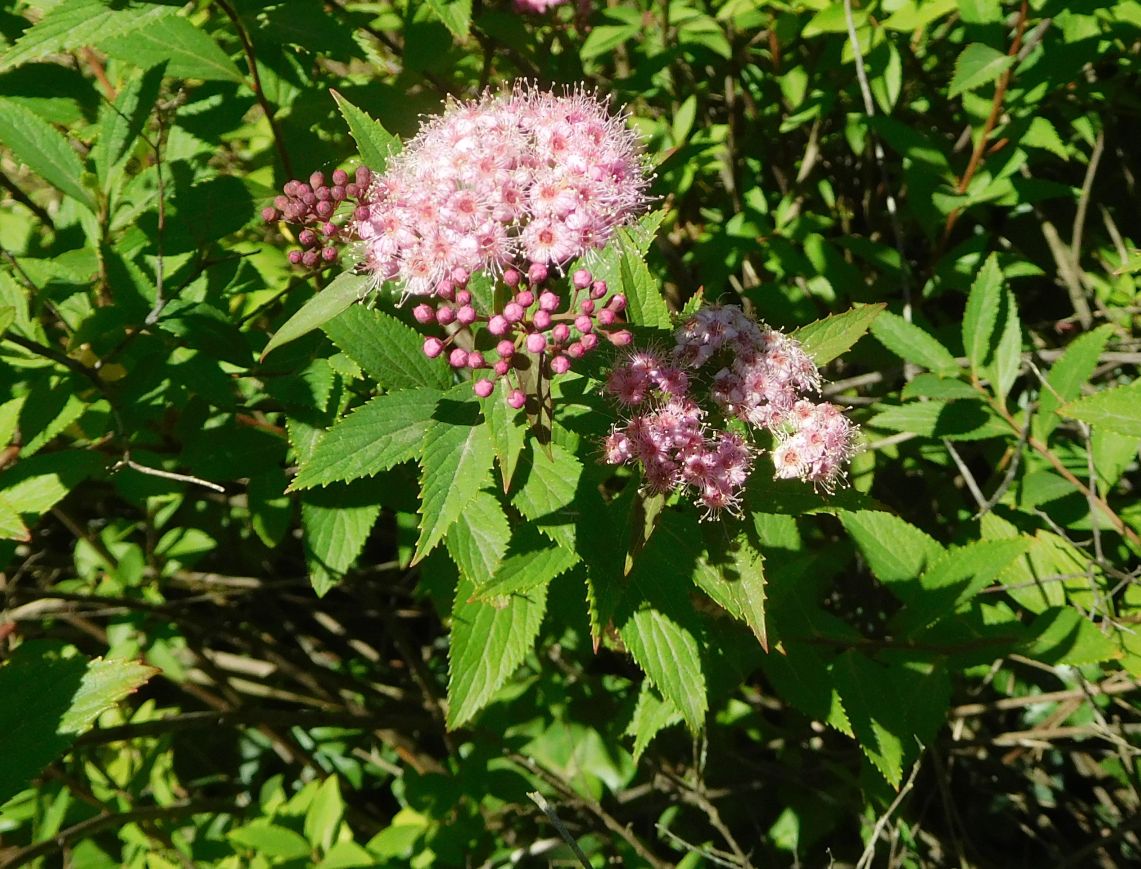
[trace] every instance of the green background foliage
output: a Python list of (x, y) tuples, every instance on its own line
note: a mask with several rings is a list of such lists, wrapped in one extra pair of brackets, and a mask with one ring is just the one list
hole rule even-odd
[[(1137, 243), (1139, 2), (952, 0), (606, 2), (522, 14), (506, 1), (193, 0), (20, 0), (0, 13), (0, 750), (0, 863), (91, 866), (219, 866), (790, 865), (1123, 865), (1138, 859), (1141, 639)], [(598, 389), (610, 357), (584, 364), (553, 384), (553, 417), (537, 425), (425, 357), (409, 308), (350, 271), (307, 276), (289, 268), (290, 229), (259, 217), (288, 178), (364, 164), (379, 171), (426, 114), (516, 79), (598, 88), (642, 135), (654, 174), (652, 208), (587, 264), (626, 296), (638, 339), (665, 342), (680, 315), (707, 300), (740, 304), (801, 340), (832, 382), (824, 389), (863, 429), (849, 487), (832, 494), (769, 477), (761, 457), (738, 515), (707, 523), (683, 500), (644, 497), (634, 475), (598, 464), (598, 441), (618, 418)]]

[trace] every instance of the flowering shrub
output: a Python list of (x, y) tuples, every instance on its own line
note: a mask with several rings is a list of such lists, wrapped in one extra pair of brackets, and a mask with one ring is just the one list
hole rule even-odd
[(20, 0), (0, 15), (0, 722), (0, 865), (118, 866), (737, 866), (1133, 865), (1137, 860), (1136, 733), (1141, 621), (1136, 220), (1137, 4), (850, 0), (796, 3), (327, 2)]

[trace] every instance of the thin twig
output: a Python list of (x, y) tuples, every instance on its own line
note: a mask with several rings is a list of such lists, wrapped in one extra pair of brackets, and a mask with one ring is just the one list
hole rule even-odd
[(908, 779), (887, 809), (877, 821), (869, 838), (866, 846), (856, 865), (856, 869), (866, 869), (871, 866), (875, 854), (876, 844), (890, 818), (913, 787), (920, 765), (920, 760), (917, 759), (913, 766)]
[(528, 792), (528, 796), (544, 813), (579, 861), (587, 869), (592, 869), (590, 861), (558, 816), (555, 809), (539, 791)]
[(986, 499), (973, 475), (949, 439), (943, 438), (943, 444), (953, 460), (974, 500), (978, 508), (980, 514), (986, 510)]
[(111, 470), (112, 474), (124, 467), (128, 467), (140, 473), (151, 476), (198, 485), (224, 495), (226, 491), (223, 486), (192, 475), (171, 472), (142, 465), (127, 457), (123, 458)]

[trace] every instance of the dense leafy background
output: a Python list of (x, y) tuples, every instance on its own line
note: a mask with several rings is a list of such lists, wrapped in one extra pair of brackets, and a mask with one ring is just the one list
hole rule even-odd
[[(85, 866), (272, 865), (476, 866), (574, 864), (569, 837), (593, 865), (1125, 865), (1141, 854), (1136, 694), (1141, 662), (1137, 244), (1140, 3), (970, 0), (571, 3), (531, 16), (502, 1), (23, 0), (0, 10), (0, 446), (0, 642), (0, 863)], [(647, 335), (698, 297), (745, 303), (773, 325), (799, 332), (864, 430), (849, 489), (831, 497), (755, 475), (742, 520), (700, 524), (691, 508), (640, 501), (634, 483), (597, 466), (596, 438), (612, 421), (589, 370), (563, 383), (548, 447), (493, 399), (484, 406), (421, 355), (408, 313), (385, 298), (350, 307), (289, 343), (279, 331), (319, 288), (350, 303), (362, 281), (292, 272), (281, 227), (266, 227), (258, 215), (288, 177), (381, 161), (448, 95), (465, 98), (518, 77), (596, 87), (629, 112), (655, 167), (656, 210), (601, 261)]]

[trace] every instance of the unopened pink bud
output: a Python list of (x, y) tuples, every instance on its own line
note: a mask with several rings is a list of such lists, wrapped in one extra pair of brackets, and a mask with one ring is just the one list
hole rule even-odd
[(533, 333), (527, 336), (525, 344), (527, 350), (533, 353), (541, 353), (547, 348), (547, 340), (545, 336), (537, 333)]
[(586, 299), (579, 305), (581, 313), (589, 315), (594, 313), (595, 309), (595, 302), (589, 299)]
[(327, 222), (323, 224), (322, 229), (323, 234), (327, 237), (332, 237), (338, 234), (338, 229), (337, 225), (331, 222)]
[(517, 389), (508, 394), (507, 401), (510, 406), (515, 409), (521, 409), (524, 405), (526, 401), (525, 393)]
[(576, 318), (574, 322), (575, 328), (583, 333), (587, 333), (591, 331), (593, 327), (593, 321), (591, 317), (584, 314)]
[(464, 305), (457, 311), (457, 318), (458, 322), (466, 326), (474, 322), (477, 318), (477, 314), (474, 308), (470, 305)]
[(513, 268), (509, 268), (504, 271), (503, 280), (506, 285), (511, 288), (517, 287), (522, 278), (521, 272)]
[(342, 185), (336, 185), (330, 188), (330, 193), (331, 197), (334, 202), (341, 202), (347, 197), (346, 188)]
[(338, 257), (338, 252), (336, 248), (329, 246), (331, 247), (325, 247), (321, 252), (321, 256), (324, 261), (328, 263), (335, 261)]
[(585, 351), (593, 350), (597, 345), (598, 341), (597, 335), (592, 332), (581, 335), (580, 342), (584, 348)]
[(323, 220), (327, 219), (333, 214), (335, 207), (332, 202), (324, 201), (318, 201), (316, 208), (316, 214)]
[(616, 312), (621, 312), (625, 310), (627, 306), (627, 300), (625, 295), (619, 293), (613, 296), (607, 305), (608, 308)]
[(482, 398), (486, 398), (491, 395), (494, 390), (494, 382), (490, 379), (483, 379), (474, 381), (473, 390), (478, 397)]
[(370, 210), (368, 205), (359, 205), (354, 211), (354, 218), (359, 221), (364, 221), (368, 219), (370, 215)]
[(539, 305), (541, 309), (550, 312), (554, 312), (559, 306), (561, 301), (558, 295), (545, 290), (539, 297)]
[(335, 169), (332, 174), (332, 180), (334, 185), (343, 186), (349, 182), (349, 176), (343, 169)]
[(615, 346), (627, 346), (632, 342), (633, 338), (632, 334), (626, 330), (622, 330), (611, 333), (607, 333), (608, 340)]
[(454, 300), (454, 284), (450, 279), (444, 278), (436, 285), (435, 294), (440, 298), (449, 301)]
[(430, 358), (436, 358), (441, 354), (444, 348), (444, 342), (436, 337), (430, 337), (424, 340), (423, 349), (426, 356)]
[(455, 348), (450, 352), (448, 362), (452, 367), (459, 368), (466, 367), (468, 358), (468, 352), (460, 348)]
[(355, 178), (358, 185), (366, 186), (371, 182), (372, 174), (370, 169), (364, 166), (360, 166), (355, 171)]
[(557, 355), (552, 358), (550, 364), (551, 371), (557, 375), (565, 374), (571, 367), (571, 361), (566, 355)]
[(301, 264), (303, 255), (301, 251), (295, 249), (288, 252), (287, 257), (290, 263), (295, 266)]
[(549, 273), (546, 265), (541, 263), (533, 263), (528, 270), (528, 280), (533, 285), (541, 284), (546, 281)]
[(303, 229), (298, 235), (298, 242), (304, 247), (310, 247), (317, 243), (317, 237), (315, 232), (310, 229)]
[(316, 266), (318, 262), (319, 256), (318, 252), (315, 250), (306, 251), (302, 256), (302, 264), (308, 268), (312, 268)]
[(482, 353), (476, 351), (472, 351), (467, 354), (466, 363), (467, 367), (473, 369), (479, 369), (485, 367), (485, 361)]
[(501, 315), (494, 315), (489, 320), (487, 328), (492, 335), (499, 336), (506, 334), (510, 327), (509, 323), (505, 317)]
[(533, 314), (532, 322), (535, 328), (541, 331), (546, 329), (550, 326), (551, 320), (551, 315), (548, 311), (540, 309)]
[(513, 302), (507, 304), (504, 308), (503, 315), (509, 323), (516, 323), (523, 319), (525, 312), (523, 308), (518, 304)]
[(458, 286), (466, 286), (470, 276), (467, 270), (457, 267), (452, 270), (451, 275), (452, 281)]
[[(471, 293), (465, 289), (461, 289), (456, 292), (455, 301), (460, 305), (467, 305), (471, 303), (472, 299)], [(460, 282), (456, 282), (458, 287)]]
[(314, 171), (309, 178), (309, 184), (314, 188), (321, 187), (325, 182), (324, 174), (320, 171)]
[(593, 283), (590, 294), (591, 298), (596, 300), (600, 299), (606, 295), (608, 291), (608, 287), (606, 282), (602, 280), (598, 280)]
[(600, 326), (608, 326), (614, 323), (618, 316), (612, 311), (605, 308), (597, 312), (597, 320)]
[(496, 351), (499, 356), (506, 359), (512, 356), (515, 351), (515, 344), (511, 341), (506, 339), (499, 342), (496, 347)]
[(565, 351), (566, 355), (576, 359), (584, 356), (586, 351), (581, 342), (576, 341), (570, 344)]
[(448, 305), (441, 305), (436, 313), (436, 319), (439, 324), (445, 326), (451, 324), (456, 318), (456, 313), (455, 309)]
[(522, 290), (515, 295), (515, 302), (525, 308), (530, 307), (534, 302), (535, 297), (532, 291), (528, 290)]
[(279, 219), (279, 213), (277, 208), (271, 206), (263, 209), (261, 213), (264, 221), (268, 223), (274, 222)]
[(497, 376), (505, 376), (510, 369), (510, 363), (506, 360), (501, 359), (495, 363), (492, 367)]
[(584, 289), (592, 284), (593, 278), (592, 274), (587, 269), (580, 269), (574, 272), (572, 279), (574, 286), (579, 289)]
[(412, 315), (417, 322), (423, 324), (431, 323), (435, 321), (435, 313), (432, 307), (426, 304), (421, 304), (414, 307), (412, 311)]
[(568, 340), (570, 336), (570, 330), (566, 323), (557, 323), (551, 331), (551, 336), (552, 340), (558, 343), (562, 343)]

